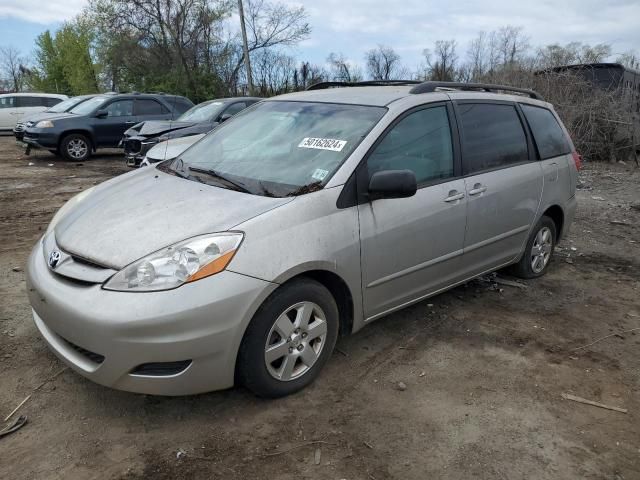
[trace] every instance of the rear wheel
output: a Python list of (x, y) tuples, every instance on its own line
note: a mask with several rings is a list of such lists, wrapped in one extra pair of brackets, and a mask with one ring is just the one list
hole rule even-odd
[(557, 235), (555, 223), (550, 217), (543, 216), (536, 225), (529, 238), (523, 255), (519, 262), (511, 267), (511, 272), (516, 276), (527, 279), (534, 278), (544, 275), (550, 263), (555, 247)]
[(84, 134), (71, 134), (64, 137), (60, 145), (60, 151), (67, 160), (74, 161), (83, 161), (89, 158), (91, 154), (91, 142)]
[(300, 279), (281, 287), (268, 298), (255, 315), (247, 329), (240, 348), (237, 367), (237, 381), (259, 396), (275, 398), (291, 394), (304, 388), (316, 378), (332, 353), (337, 338), (339, 321), (337, 304), (331, 294), (322, 284), (310, 279)]

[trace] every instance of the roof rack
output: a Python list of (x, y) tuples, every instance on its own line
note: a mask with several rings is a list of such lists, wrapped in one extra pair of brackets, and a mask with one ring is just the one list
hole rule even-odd
[(372, 86), (391, 86), (414, 85), (418, 85), (423, 82), (412, 80), (371, 80), (369, 81), (352, 82), (334, 81), (321, 82), (311, 85), (305, 89), (308, 91), (325, 89), (337, 87), (349, 87)]
[(410, 94), (418, 94), (434, 92), (439, 89), (462, 90), (481, 90), (487, 92), (495, 92), (500, 91), (509, 92), (513, 92), (526, 95), (534, 99), (543, 100), (543, 97), (538, 93), (533, 90), (501, 85), (478, 83), (447, 82), (439, 81), (426, 81), (417, 85), (410, 90)]

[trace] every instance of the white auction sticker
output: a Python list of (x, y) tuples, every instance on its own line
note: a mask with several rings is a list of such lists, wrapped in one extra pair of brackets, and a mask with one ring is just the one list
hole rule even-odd
[(316, 169), (313, 174), (312, 177), (314, 179), (322, 181), (328, 174), (329, 173), (327, 170), (321, 169)]
[(299, 143), (298, 148), (306, 148), (326, 150), (334, 151), (339, 152), (343, 149), (347, 142), (348, 141), (343, 140), (323, 138), (318, 138), (306, 137)]

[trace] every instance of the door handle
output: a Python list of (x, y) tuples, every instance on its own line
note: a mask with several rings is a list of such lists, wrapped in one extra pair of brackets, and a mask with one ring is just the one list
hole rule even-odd
[(473, 188), (468, 193), (468, 194), (473, 196), (478, 195), (484, 193), (487, 189), (487, 187), (479, 183), (476, 183)]
[(448, 203), (452, 203), (457, 201), (460, 200), (465, 197), (465, 194), (461, 192), (457, 192), (456, 190), (451, 190), (448, 195), (450, 195), (448, 197), (443, 200)]

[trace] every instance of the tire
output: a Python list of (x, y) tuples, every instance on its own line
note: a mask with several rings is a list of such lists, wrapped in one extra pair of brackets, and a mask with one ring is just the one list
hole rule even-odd
[(78, 162), (87, 160), (90, 156), (92, 147), (91, 142), (85, 135), (74, 133), (75, 134), (70, 134), (64, 137), (60, 144), (60, 148), (59, 149), (63, 157), (70, 161), (76, 161)]
[[(243, 385), (259, 397), (276, 398), (297, 392), (313, 382), (331, 355), (337, 339), (339, 327), (339, 315), (337, 305), (331, 293), (321, 284), (311, 279), (300, 279), (284, 285), (277, 290), (266, 300), (253, 317), (242, 340), (237, 362), (236, 375), (237, 383)], [(313, 320), (305, 327), (305, 312)]]
[(527, 242), (524, 254), (517, 264), (510, 267), (510, 272), (516, 276), (525, 279), (537, 278), (545, 274), (551, 261), (555, 247), (557, 236), (556, 226), (553, 220), (549, 217), (543, 216), (538, 222), (534, 228)]

